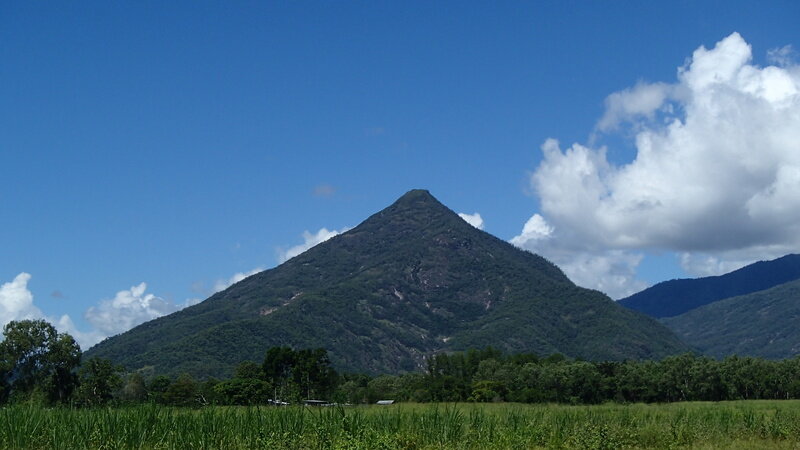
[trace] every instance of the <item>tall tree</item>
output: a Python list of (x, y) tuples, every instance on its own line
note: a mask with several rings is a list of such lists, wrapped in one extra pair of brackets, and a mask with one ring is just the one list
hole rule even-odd
[(35, 392), (41, 392), (49, 402), (64, 402), (78, 384), (75, 369), (80, 363), (81, 353), (80, 348), (70, 334), (58, 333), (52, 325), (42, 320), (10, 321), (3, 329), (4, 338), (0, 345), (0, 373), (2, 377), (2, 384), (11, 398), (27, 398)]
[(88, 406), (99, 406), (108, 403), (113, 397), (114, 392), (122, 385), (122, 379), (120, 375), (122, 368), (113, 364), (109, 359), (94, 357), (84, 363), (79, 372), (80, 386), (78, 390), (79, 401)]
[(328, 397), (332, 394), (338, 379), (338, 375), (331, 365), (326, 349), (306, 349), (295, 351), (288, 347), (272, 347), (267, 352), (262, 367), (264, 375), (273, 388), (276, 400), (290, 397), (305, 398), (323, 398)]
[(267, 350), (262, 367), (263, 372), (266, 379), (273, 388), (273, 398), (276, 400), (283, 400), (296, 395), (296, 387), (292, 383), (292, 370), (296, 363), (296, 353), (289, 347), (273, 347)]
[(147, 398), (147, 390), (144, 378), (140, 372), (134, 372), (128, 376), (128, 378), (122, 390), (122, 399), (129, 402), (141, 402)]
[(292, 372), (294, 381), (299, 387), (300, 393), (308, 398), (327, 398), (332, 394), (338, 379), (338, 375), (331, 365), (325, 349), (321, 348), (300, 350), (296, 352), (296, 362)]
[(167, 389), (162, 398), (165, 404), (177, 406), (198, 406), (201, 404), (197, 397), (198, 386), (195, 380), (188, 374), (184, 373), (177, 378)]
[(147, 386), (148, 395), (151, 401), (158, 403), (163, 403), (165, 394), (171, 385), (172, 381), (168, 376), (162, 375), (158, 375), (151, 380)]
[(217, 383), (211, 392), (219, 396), (221, 400), (229, 404), (246, 405), (265, 404), (273, 393), (269, 383), (264, 380), (264, 374), (261, 367), (252, 361), (244, 361), (236, 367), (235, 374), (233, 378), (229, 380)]

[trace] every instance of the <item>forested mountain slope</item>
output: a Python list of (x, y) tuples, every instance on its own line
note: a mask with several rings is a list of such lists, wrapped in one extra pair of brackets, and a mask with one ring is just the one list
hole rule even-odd
[(414, 190), (354, 228), (319, 245), (273, 269), (252, 276), (194, 306), (154, 320), (97, 344), (86, 355), (106, 357), (131, 369), (153, 366), (156, 373), (189, 373), (196, 376), (227, 376), (241, 360), (261, 361), (267, 348), (284, 344), (297, 348), (326, 347), (335, 366), (340, 370), (396, 373), (424, 368), (424, 357), (434, 352), (491, 346), (510, 352), (533, 352), (544, 355), (556, 352), (587, 359), (653, 358), (687, 349), (668, 329), (645, 315), (623, 308), (602, 293), (575, 286), (553, 263), (472, 227), (424, 190)]
[(662, 282), (624, 299), (618, 301), (622, 305), (657, 318), (677, 316), (695, 308), (723, 299), (764, 290), (791, 281), (800, 279), (800, 255), (791, 254), (771, 261), (760, 261), (724, 275), (691, 279), (679, 279)]
[(661, 320), (688, 344), (710, 356), (723, 357), (735, 354), (742, 356), (756, 356), (774, 359), (794, 357), (800, 354), (800, 280), (796, 280), (769, 289), (741, 296), (720, 300), (692, 310), (676, 317)]

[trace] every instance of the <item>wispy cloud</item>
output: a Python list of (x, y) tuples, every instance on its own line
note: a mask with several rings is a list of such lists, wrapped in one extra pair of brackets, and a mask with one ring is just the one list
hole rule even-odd
[(597, 124), (597, 130), (605, 132), (615, 130), (622, 122), (645, 119), (653, 119), (657, 111), (670, 105), (664, 103), (673, 93), (675, 87), (665, 83), (656, 83), (650, 84), (641, 82), (635, 86), (609, 95), (605, 101), (606, 111)]
[(783, 67), (792, 65), (794, 61), (795, 51), (791, 45), (786, 45), (779, 48), (772, 49), (767, 52), (767, 60), (772, 64), (778, 65)]
[(315, 197), (326, 198), (333, 197), (336, 193), (337, 189), (333, 186), (329, 184), (321, 184), (314, 187), (313, 194)]

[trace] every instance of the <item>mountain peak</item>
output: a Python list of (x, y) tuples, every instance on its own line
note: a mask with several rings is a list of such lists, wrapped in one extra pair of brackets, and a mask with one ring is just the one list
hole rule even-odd
[(354, 228), (316, 246), (277, 267), (249, 277), (194, 306), (144, 324), (95, 346), (86, 355), (107, 357), (132, 369), (153, 366), (157, 372), (175, 374), (186, 371), (196, 376), (229, 376), (235, 365), (245, 359), (258, 360), (270, 346), (325, 347), (334, 366), (344, 370), (373, 373), (409, 371), (425, 368), (425, 357), (436, 352), (493, 346), (508, 352), (562, 353), (569, 356), (596, 359), (621, 359), (663, 355), (685, 349), (669, 331), (650, 318), (625, 309), (598, 292), (576, 287), (556, 266), (540, 256), (522, 250), (470, 225), (425, 190), (417, 189), (407, 193)]
[(428, 235), (436, 233), (446, 229), (463, 230), (462, 226), (471, 227), (453, 211), (436, 199), (428, 190), (420, 189), (415, 189), (407, 192), (389, 206), (370, 217), (351, 231), (353, 235), (360, 231), (378, 232), (382, 234), (388, 231), (388, 227), (401, 234), (405, 234), (409, 232), (418, 232)]
[(398, 199), (398, 201), (401, 200), (409, 201), (422, 198), (423, 199), (433, 199), (433, 197), (427, 189), (412, 189), (407, 192)]
[(433, 196), (428, 190), (422, 189), (414, 189), (407, 192), (395, 201), (392, 206), (417, 207), (434, 206), (447, 208)]

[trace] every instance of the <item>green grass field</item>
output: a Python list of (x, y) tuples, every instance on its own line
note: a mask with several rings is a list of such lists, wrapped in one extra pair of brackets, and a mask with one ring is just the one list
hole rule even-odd
[(250, 449), (255, 448), (298, 449), (414, 449), (627, 448), (800, 448), (800, 401), (748, 401), (717, 403), (680, 403), (660, 405), (632, 405), (566, 406), (558, 405), (476, 404), (438, 405), (400, 404), (389, 406), (324, 407), (212, 407), (201, 409), (182, 409), (149, 405), (126, 408), (91, 409), (43, 408), (18, 405), (0, 409), (0, 448), (75, 449)]

